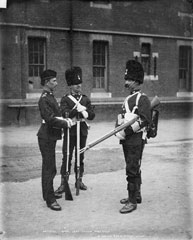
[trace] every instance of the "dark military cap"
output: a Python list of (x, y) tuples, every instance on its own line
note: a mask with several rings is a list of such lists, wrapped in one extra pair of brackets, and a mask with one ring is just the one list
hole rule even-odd
[(45, 81), (48, 80), (52, 79), (50, 78), (55, 78), (57, 74), (54, 70), (46, 69), (48, 70), (43, 71), (41, 75), (40, 74), (41, 80), (41, 85), (44, 86), (45, 85)]
[(142, 65), (138, 61), (132, 60), (128, 60), (126, 63), (126, 69), (124, 79), (127, 80), (132, 80), (136, 82), (139, 82), (139, 84), (142, 84), (144, 79), (144, 71)]
[(67, 69), (65, 73), (66, 81), (68, 86), (81, 84), (82, 82), (82, 71), (80, 67), (72, 67), (71, 69)]

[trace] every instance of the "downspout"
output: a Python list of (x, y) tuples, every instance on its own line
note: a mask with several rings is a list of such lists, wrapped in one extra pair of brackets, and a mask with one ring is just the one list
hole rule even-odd
[[(19, 36), (20, 42), (19, 41), (20, 47), (20, 64), (21, 84), (21, 99), (26, 99), (26, 97), (28, 90), (28, 81), (26, 81), (26, 76), (28, 77), (28, 75), (26, 75), (27, 70), (26, 72), (26, 67), (28, 67), (28, 65), (26, 65), (26, 53), (25, 55), (26, 47), (26, 32), (25, 28), (21, 28), (23, 29), (20, 29), (20, 38)], [(28, 4), (27, 2), (23, 2), (22, 7), (23, 7), (24, 17), (25, 22), (27, 22), (27, 11), (28, 9), (27, 4)]]
[(73, 0), (70, 0), (70, 67), (74, 66), (73, 65)]

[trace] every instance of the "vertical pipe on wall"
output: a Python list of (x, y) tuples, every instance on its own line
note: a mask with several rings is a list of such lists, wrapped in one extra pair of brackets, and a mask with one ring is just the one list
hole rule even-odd
[(73, 65), (73, 1), (75, 0), (70, 0), (70, 67), (74, 66)]

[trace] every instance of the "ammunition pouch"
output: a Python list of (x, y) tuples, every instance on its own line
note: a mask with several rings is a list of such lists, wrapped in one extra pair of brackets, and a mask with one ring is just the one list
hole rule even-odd
[(148, 140), (150, 138), (155, 138), (157, 135), (158, 127), (159, 111), (154, 109), (151, 112), (151, 120), (152, 120), (150, 125), (147, 128), (147, 136)]

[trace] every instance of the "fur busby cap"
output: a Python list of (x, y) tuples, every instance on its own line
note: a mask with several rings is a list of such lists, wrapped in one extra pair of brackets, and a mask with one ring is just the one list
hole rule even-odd
[(45, 85), (45, 81), (48, 80), (49, 80), (56, 77), (57, 73), (53, 70), (48, 69), (44, 71), (43, 71), (41, 75), (40, 74), (41, 80), (41, 85), (44, 86)]
[(71, 69), (67, 69), (65, 73), (66, 81), (68, 86), (81, 84), (82, 82), (82, 71), (80, 67), (72, 67)]
[(126, 69), (124, 79), (127, 80), (132, 80), (136, 82), (139, 82), (139, 84), (142, 84), (144, 79), (144, 71), (142, 65), (138, 61), (132, 60), (128, 60), (126, 63)]

